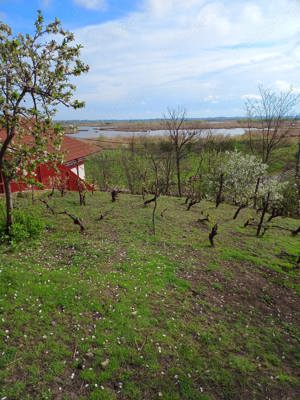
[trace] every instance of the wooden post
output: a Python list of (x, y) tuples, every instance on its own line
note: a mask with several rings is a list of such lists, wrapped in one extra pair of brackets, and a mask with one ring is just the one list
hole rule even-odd
[(79, 170), (78, 159), (76, 159), (76, 165), (77, 175), (79, 178)]

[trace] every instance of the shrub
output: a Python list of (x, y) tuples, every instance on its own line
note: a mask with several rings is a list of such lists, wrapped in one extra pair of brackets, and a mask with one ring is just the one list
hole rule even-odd
[(292, 178), (287, 184), (283, 191), (283, 198), (282, 203), (285, 215), (293, 217), (299, 217), (300, 215), (300, 208), (299, 187), (298, 188), (299, 183), (295, 180), (297, 179), (292, 180)]
[(1, 242), (5, 241), (9, 239), (12, 243), (16, 243), (27, 239), (37, 237), (45, 228), (45, 223), (37, 216), (32, 213), (26, 212), (19, 210), (14, 210), (14, 222), (11, 228), (9, 238), (5, 231), (5, 220), (3, 217), (0, 221), (0, 240)]

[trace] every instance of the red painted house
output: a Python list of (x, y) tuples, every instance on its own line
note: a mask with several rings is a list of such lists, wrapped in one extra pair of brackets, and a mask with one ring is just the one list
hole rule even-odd
[[(92, 185), (87, 184), (85, 181), (85, 169), (84, 164), (86, 157), (100, 151), (100, 148), (90, 145), (83, 141), (67, 136), (65, 136), (62, 143), (61, 150), (64, 155), (62, 164), (57, 165), (56, 169), (46, 164), (40, 164), (37, 169), (36, 174), (36, 180), (42, 184), (45, 189), (52, 188), (54, 179), (57, 178), (65, 182), (66, 190), (77, 191), (79, 182), (84, 182), (88, 190), (92, 190)], [(11, 188), (12, 192), (16, 192), (28, 190), (28, 186), (21, 182), (15, 181), (11, 183)], [(4, 187), (1, 172), (0, 170), (0, 194), (4, 192)], [(5, 137), (5, 132), (0, 129), (0, 144)]]

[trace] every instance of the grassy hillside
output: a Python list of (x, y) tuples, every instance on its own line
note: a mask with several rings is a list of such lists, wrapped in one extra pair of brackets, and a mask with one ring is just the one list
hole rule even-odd
[[(0, 246), (0, 336), (0, 399), (120, 399), (124, 400), (155, 399), (233, 400), (244, 399), (298, 400), (300, 394), (299, 297), (299, 270), (294, 267), (300, 251), (300, 239), (276, 228), (268, 230), (263, 238), (255, 238), (253, 228), (243, 228), (243, 222), (254, 212), (244, 209), (236, 221), (232, 220), (233, 208), (224, 204), (216, 211), (211, 204), (198, 204), (187, 213), (182, 199), (161, 197), (158, 203), (156, 237), (151, 234), (151, 206), (144, 207), (140, 196), (120, 195), (117, 202), (112, 204), (108, 193), (97, 193), (88, 197), (86, 207), (79, 207), (76, 193), (68, 193), (65, 198), (55, 197), (49, 203), (57, 210), (67, 210), (82, 218), (87, 228), (85, 235), (78, 234), (78, 228), (65, 216), (53, 216), (38, 200), (33, 207), (29, 198), (16, 198), (17, 206), (33, 213), (46, 223), (46, 228), (38, 239), (30, 239), (15, 247)], [(209, 226), (197, 221), (205, 208), (221, 223), (215, 249), (209, 247), (208, 238)], [(300, 222), (292, 219), (278, 219), (275, 224), (295, 229)], [(100, 213), (107, 213), (103, 220), (99, 220)]]

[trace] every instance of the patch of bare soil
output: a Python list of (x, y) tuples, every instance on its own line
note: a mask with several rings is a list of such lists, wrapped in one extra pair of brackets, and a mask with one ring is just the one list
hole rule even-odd
[[(253, 319), (278, 318), (285, 322), (291, 322), (295, 323), (295, 318), (298, 318), (300, 324), (299, 311), (300, 311), (299, 300), (294, 291), (278, 283), (282, 277), (277, 272), (257, 267), (245, 262), (229, 262), (223, 261), (219, 269), (211, 271), (201, 264), (198, 268), (189, 271), (181, 270), (178, 275), (190, 282), (192, 295), (208, 302), (212, 305), (224, 310), (229, 309), (238, 313), (242, 312), (249, 317), (249, 320)], [(196, 301), (194, 306), (196, 312), (199, 303)], [(205, 286), (205, 290), (200, 289)]]

